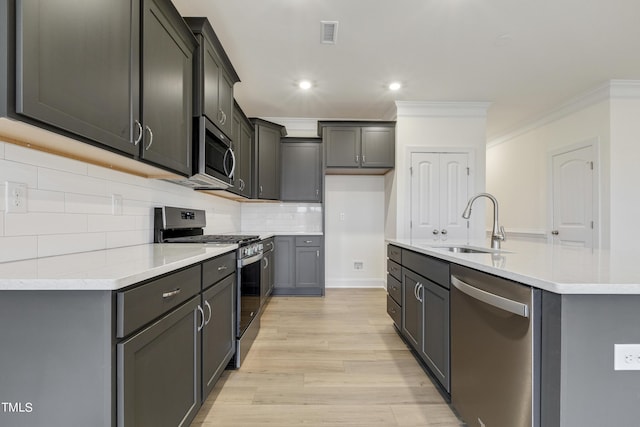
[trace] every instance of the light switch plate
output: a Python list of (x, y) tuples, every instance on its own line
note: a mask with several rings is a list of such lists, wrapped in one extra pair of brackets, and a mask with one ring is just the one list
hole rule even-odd
[(118, 194), (112, 194), (112, 214), (115, 215), (122, 215), (123, 209), (123, 196)]

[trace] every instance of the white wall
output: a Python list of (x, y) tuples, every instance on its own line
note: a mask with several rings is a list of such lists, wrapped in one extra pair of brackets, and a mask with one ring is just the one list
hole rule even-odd
[[(0, 262), (148, 243), (153, 242), (153, 207), (166, 205), (205, 209), (207, 220), (207, 234), (240, 231), (240, 203), (233, 201), (199, 193), (187, 188), (163, 181), (142, 178), (0, 141)], [(27, 183), (27, 213), (7, 213), (5, 201), (5, 181)], [(112, 194), (122, 195), (122, 215), (112, 215)]]
[[(488, 103), (478, 102), (403, 102), (397, 101), (396, 135), (396, 167), (393, 174), (387, 174), (387, 181), (385, 185), (385, 196), (387, 200), (386, 227), (386, 237), (409, 238), (408, 222), (410, 217), (409, 172), (410, 163), (409, 150), (427, 148), (436, 151), (457, 148), (473, 150), (475, 161), (470, 167), (474, 185), (469, 191), (471, 195), (485, 190), (486, 114)], [(484, 237), (484, 210), (476, 209), (471, 219), (471, 238), (480, 238)]]
[[(360, 176), (327, 175), (325, 181), (325, 274), (327, 287), (385, 287), (386, 256), (384, 241), (384, 215), (385, 209), (384, 176)], [(362, 262), (363, 270), (353, 269), (356, 261)]]
[(600, 177), (600, 185), (597, 189), (602, 209), (597, 213), (600, 219), (599, 230), (599, 240), (603, 248), (608, 246), (609, 225), (610, 221), (609, 212), (605, 207), (609, 205), (609, 148), (611, 143), (610, 128), (610, 89), (608, 85), (576, 98), (558, 107), (541, 118), (525, 127), (497, 140), (489, 142), (487, 150), (487, 190), (496, 196), (501, 203), (501, 220), (508, 233), (536, 235), (543, 239), (547, 237), (551, 229), (550, 218), (550, 154), (563, 148), (589, 141), (596, 141), (599, 149), (600, 161), (595, 163)]

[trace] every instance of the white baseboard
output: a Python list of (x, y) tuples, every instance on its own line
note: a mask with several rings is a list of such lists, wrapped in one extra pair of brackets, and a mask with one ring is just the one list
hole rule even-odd
[(369, 279), (329, 279), (325, 280), (325, 288), (381, 288), (386, 289), (386, 280), (379, 278), (373, 278)]

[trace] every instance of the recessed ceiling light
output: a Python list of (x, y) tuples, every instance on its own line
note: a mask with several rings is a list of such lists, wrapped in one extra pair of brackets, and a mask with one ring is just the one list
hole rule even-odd
[(395, 91), (399, 90), (402, 86), (400, 82), (393, 82), (389, 84), (389, 89), (393, 91)]
[(299, 82), (299, 87), (304, 90), (307, 90), (311, 88), (312, 87), (312, 83), (310, 81), (306, 80), (303, 80)]

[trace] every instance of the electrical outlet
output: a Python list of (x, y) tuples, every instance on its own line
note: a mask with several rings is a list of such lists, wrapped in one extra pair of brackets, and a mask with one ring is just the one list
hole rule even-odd
[(614, 344), (614, 370), (618, 371), (621, 370), (640, 370), (640, 344)]
[(122, 215), (123, 207), (123, 196), (118, 194), (112, 194), (112, 214), (115, 215)]
[(362, 262), (364, 261), (355, 261), (354, 260), (353, 265), (354, 270), (363, 270), (364, 263)]
[(6, 209), (7, 213), (27, 213), (27, 185), (23, 183), (8, 182), (7, 180), (5, 191), (6, 201), (5, 199)]
[(339, 215), (340, 222), (341, 221), (345, 221), (345, 213), (343, 212), (342, 211)]

